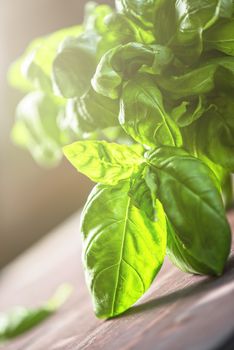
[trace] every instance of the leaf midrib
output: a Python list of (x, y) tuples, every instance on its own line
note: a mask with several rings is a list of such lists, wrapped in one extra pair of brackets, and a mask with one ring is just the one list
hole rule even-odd
[(128, 198), (127, 204), (126, 207), (126, 213), (124, 221), (123, 234), (121, 245), (120, 256), (118, 264), (117, 275), (114, 291), (112, 304), (111, 313), (113, 316), (115, 313), (115, 308), (117, 291), (119, 282), (119, 278), (120, 274), (121, 263), (123, 259), (123, 253), (125, 242), (126, 235), (127, 229), (128, 218), (130, 206), (131, 200), (131, 198)]

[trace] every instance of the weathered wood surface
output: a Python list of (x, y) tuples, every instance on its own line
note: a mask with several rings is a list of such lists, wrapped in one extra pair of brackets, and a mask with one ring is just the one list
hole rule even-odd
[[(122, 316), (112, 320), (104, 321), (96, 319), (93, 313), (90, 299), (85, 284), (80, 260), (81, 250), (81, 244), (78, 231), (80, 215), (76, 215), (7, 267), (0, 275), (0, 310), (4, 311), (18, 304), (30, 306), (35, 306), (52, 295), (59, 284), (65, 282), (70, 282), (75, 286), (75, 290), (68, 302), (55, 315), (33, 330), (0, 348), (6, 350), (57, 350), (94, 349), (111, 350), (119, 349), (188, 350), (204, 350), (224, 348), (224, 344), (229, 342), (230, 349), (234, 349), (231, 344), (231, 339), (234, 334), (234, 248), (224, 275), (219, 278), (210, 278), (186, 274), (173, 267), (167, 259), (164, 266), (154, 284), (143, 298), (130, 310)], [(234, 215), (229, 213), (229, 217), (234, 233)]]

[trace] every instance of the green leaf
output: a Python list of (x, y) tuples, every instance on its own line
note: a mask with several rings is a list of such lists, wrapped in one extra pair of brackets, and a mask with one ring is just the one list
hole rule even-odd
[(172, 45), (178, 57), (183, 61), (189, 64), (197, 58), (199, 57), (203, 50), (202, 39), (202, 33), (213, 25), (219, 18), (230, 18), (232, 9), (232, 0), (176, 0), (175, 4), (177, 33), (172, 41)]
[(0, 313), (0, 341), (4, 342), (11, 339), (16, 337), (28, 331), (34, 327), (38, 325), (49, 317), (53, 314), (60, 308), (70, 295), (72, 290), (72, 286), (65, 284), (60, 286), (52, 298), (50, 299), (39, 308), (31, 309), (22, 307), (18, 307), (14, 309), (8, 313)]
[(233, 155), (234, 149), (234, 121), (233, 117), (234, 103), (232, 98), (226, 95), (224, 96), (216, 97), (215, 102), (214, 108), (207, 112), (204, 116), (201, 121), (196, 124), (195, 139), (196, 150), (198, 154), (203, 153), (209, 157), (212, 161), (218, 164), (232, 172), (234, 172), (234, 159)]
[[(151, 166), (151, 171), (155, 173), (157, 177), (157, 196), (163, 206), (168, 219), (174, 231), (171, 235), (168, 248), (171, 254), (175, 255), (174, 262), (182, 269), (191, 272), (220, 275), (222, 272), (230, 251), (231, 235), (230, 228), (227, 221), (221, 195), (215, 184), (217, 180), (211, 170), (201, 161), (191, 156), (183, 150), (165, 147), (151, 153), (148, 158), (148, 162)], [(183, 253), (179, 256), (176, 252), (177, 249)], [(174, 250), (174, 244), (178, 245)], [(172, 242), (176, 239), (176, 243)]]
[(131, 78), (140, 70), (144, 70), (152, 74), (158, 74), (173, 60), (173, 54), (169, 49), (160, 45), (145, 45), (138, 43), (130, 43), (125, 45), (119, 46), (107, 52), (102, 58), (98, 65), (92, 81), (92, 86), (97, 93), (107, 96), (113, 99), (119, 98), (122, 82)]
[(146, 214), (150, 220), (155, 221), (157, 220), (157, 210), (156, 206), (157, 200), (156, 193), (157, 195), (157, 186), (155, 181), (151, 181), (152, 175), (148, 172), (148, 168), (145, 163), (139, 168), (137, 173), (132, 176), (130, 184), (129, 196), (130, 196), (135, 206)]
[(168, 93), (172, 99), (179, 99), (209, 93), (217, 87), (220, 89), (234, 89), (234, 62), (232, 57), (221, 57), (219, 58), (211, 59), (194, 69), (188, 71), (184, 74), (176, 76), (171, 75), (167, 75), (155, 77), (157, 84), (160, 88)]
[(213, 270), (206, 264), (202, 263), (201, 260), (191, 253), (191, 250), (186, 248), (186, 247), (175, 231), (168, 219), (167, 221), (167, 255), (173, 264), (183, 271), (196, 274), (205, 274), (207, 275), (214, 274)]
[(172, 109), (170, 113), (171, 118), (175, 121), (177, 125), (181, 128), (185, 127), (193, 123), (200, 118), (209, 107), (207, 104), (206, 99), (202, 96), (198, 96), (198, 97), (188, 100), (183, 101), (177, 106)]
[(113, 13), (113, 9), (109, 6), (104, 4), (100, 5), (94, 2), (90, 1), (85, 6), (85, 13), (83, 26), (84, 26), (86, 32), (95, 32), (99, 34), (101, 34), (105, 33), (107, 29), (105, 20), (107, 16), (112, 14)]
[(36, 91), (25, 96), (20, 102), (16, 110), (16, 120), (12, 132), (12, 138), (15, 143), (29, 150), (33, 157), (39, 164), (47, 166), (48, 165), (56, 165), (61, 160), (62, 154), (61, 146), (65, 145), (71, 141), (67, 130), (61, 130), (58, 125), (58, 121), (60, 117), (64, 112), (64, 102), (62, 99), (46, 95), (42, 92)]
[(233, 18), (228, 21), (226, 21), (222, 23), (220, 23), (213, 27), (205, 33), (204, 38), (204, 43), (206, 47), (207, 50), (211, 50), (213, 49), (218, 50), (224, 53), (229, 55), (234, 56), (234, 20)]
[(86, 133), (91, 133), (108, 128), (113, 127), (119, 126), (118, 120), (119, 108), (119, 104), (117, 100), (114, 100), (98, 94), (91, 88), (83, 95), (79, 98), (72, 99), (68, 99), (66, 105), (66, 109), (65, 114), (63, 119), (63, 123), (69, 128), (70, 127), (73, 131), (77, 135), (81, 138), (85, 138)]
[(105, 141), (79, 141), (65, 147), (64, 148), (64, 153), (67, 158), (77, 170), (83, 173), (95, 182), (99, 182), (103, 184), (112, 185), (116, 184), (121, 180), (129, 178), (142, 162), (143, 160), (142, 154), (144, 149), (139, 145), (133, 145), (129, 146), (112, 143), (108, 143)]
[(86, 280), (92, 295), (94, 310), (97, 316), (101, 318), (107, 318), (115, 316), (124, 312), (134, 304), (150, 286), (161, 266), (164, 259), (166, 244), (166, 222), (162, 206), (157, 201), (157, 213), (158, 221), (154, 223), (142, 212), (133, 205), (131, 198), (128, 197), (129, 187), (129, 181), (124, 181), (115, 186), (108, 187), (101, 185), (96, 186), (90, 195), (82, 216), (83, 252), (83, 261), (85, 266)]
[[(124, 14), (118, 13), (114, 13), (108, 16), (105, 20), (106, 20), (107, 29), (103, 37), (105, 42), (109, 42), (107, 43), (113, 42), (112, 47), (114, 47), (121, 44), (125, 44), (131, 42), (136, 42), (146, 44), (151, 44), (155, 42), (155, 38), (152, 31), (142, 26), (132, 18)], [(124, 31), (122, 30), (124, 27)]]
[(61, 50), (56, 57), (53, 63), (53, 71), (54, 83), (60, 94), (66, 98), (81, 97), (90, 87), (90, 80), (96, 68), (96, 54), (98, 39), (97, 35), (92, 33), (85, 33), (74, 39), (68, 39), (65, 41)]
[(66, 37), (74, 37), (80, 34), (82, 30), (82, 26), (73, 26), (75, 27), (66, 28), (55, 32), (47, 36), (36, 39), (31, 43), (24, 53), (10, 68), (8, 75), (9, 81), (11, 85), (24, 91), (28, 91), (36, 89), (40, 89), (48, 92), (52, 92), (52, 85), (51, 81), (52, 77), (52, 64), (60, 44)]
[(168, 46), (169, 46), (172, 40), (172, 39), (175, 35), (177, 29), (176, 26), (175, 1), (167, 0), (157, 0), (158, 5), (157, 10), (155, 14), (154, 27), (154, 31), (156, 38), (156, 42), (163, 45)]
[(134, 17), (140, 22), (147, 27), (153, 27), (154, 22), (156, 13), (158, 8), (165, 0), (152, 0), (148, 1), (142, 0), (115, 0), (116, 7), (118, 11), (123, 12), (129, 14)]
[(119, 125), (118, 120), (119, 108), (119, 104), (117, 100), (114, 100), (104, 96), (96, 93), (91, 87), (84, 95), (76, 100), (77, 103), (78, 121), (81, 130), (86, 131), (91, 131), (99, 129), (102, 129)]
[(234, 186), (232, 174), (228, 173), (223, 179), (222, 184), (222, 191), (224, 203), (227, 210), (232, 208), (234, 203)]
[(156, 86), (154, 82), (149, 75), (143, 74), (139, 74), (132, 79), (124, 86), (120, 102), (120, 110), (119, 121), (124, 130), (136, 141), (151, 147), (166, 145), (173, 145), (182, 146), (182, 138), (179, 129), (176, 124), (167, 114), (164, 109), (162, 97), (160, 90)]

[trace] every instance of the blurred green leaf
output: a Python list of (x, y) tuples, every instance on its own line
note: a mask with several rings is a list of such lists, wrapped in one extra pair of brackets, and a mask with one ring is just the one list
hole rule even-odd
[(22, 307), (17, 307), (8, 313), (0, 313), (0, 342), (4, 342), (11, 339), (16, 337), (28, 331), (34, 327), (38, 325), (49, 317), (57, 311), (61, 307), (71, 294), (72, 290), (71, 285), (67, 284), (62, 284), (57, 290), (53, 296), (45, 303), (40, 307), (33, 309)]

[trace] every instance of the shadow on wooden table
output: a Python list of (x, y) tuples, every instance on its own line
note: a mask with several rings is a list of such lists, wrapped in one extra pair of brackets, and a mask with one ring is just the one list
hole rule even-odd
[(187, 298), (196, 295), (197, 295), (199, 299), (199, 293), (210, 292), (218, 288), (228, 284), (231, 281), (233, 281), (233, 275), (232, 270), (234, 267), (234, 255), (229, 260), (222, 276), (218, 277), (207, 276), (205, 280), (200, 281), (194, 284), (176, 291), (157, 298), (157, 297), (153, 299), (138, 305), (134, 306), (122, 315), (119, 317), (124, 317), (138, 313), (147, 312), (147, 310), (151, 310), (158, 307), (176, 302), (183, 298)]

